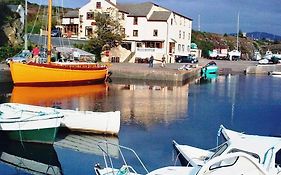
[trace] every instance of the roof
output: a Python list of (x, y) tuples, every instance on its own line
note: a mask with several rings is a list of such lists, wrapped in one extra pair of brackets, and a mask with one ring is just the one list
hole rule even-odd
[[(148, 15), (154, 5), (155, 6), (160, 7), (167, 10), (167, 11), (166, 13), (158, 11), (157, 10), (153, 17), (152, 15), (149, 20), (154, 21), (154, 20), (158, 21), (162, 21), (166, 20), (166, 18), (168, 19), (167, 15), (169, 15), (167, 12), (168, 12), (171, 14), (172, 12), (182, 17), (192, 20), (191, 18), (185, 16), (174, 11), (172, 11), (164, 7), (162, 7), (154, 3), (150, 2), (143, 2), (145, 3), (133, 4), (123, 4), (117, 3), (117, 8), (122, 12), (127, 13), (129, 17), (145, 17)], [(163, 16), (160, 15), (165, 15)]]
[(79, 11), (77, 10), (70, 10), (72, 11), (68, 11), (66, 14), (65, 13), (63, 17), (66, 18), (78, 18), (79, 16)]
[(135, 17), (133, 16), (138, 17), (146, 17), (150, 11), (153, 6), (153, 4), (149, 2), (144, 2), (146, 3), (134, 4), (117, 4), (117, 8), (121, 11), (129, 14), (127, 15), (133, 17)]
[(17, 12), (17, 11), (19, 7), (19, 5), (7, 5), (8, 8), (13, 12)]
[(167, 21), (169, 18), (171, 14), (171, 12), (169, 11), (154, 11), (148, 20), (151, 21)]

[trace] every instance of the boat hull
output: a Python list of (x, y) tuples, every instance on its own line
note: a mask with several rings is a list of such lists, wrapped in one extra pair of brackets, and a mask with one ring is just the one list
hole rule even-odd
[(218, 67), (216, 66), (210, 66), (202, 68), (202, 72), (204, 75), (209, 74), (217, 74), (218, 70)]
[(64, 115), (61, 122), (61, 126), (69, 129), (73, 131), (87, 132), (99, 134), (118, 135), (120, 128), (120, 111), (110, 112), (103, 112), (81, 111), (75, 111), (71, 110), (57, 109), (58, 111)]
[(55, 128), (38, 129), (28, 130), (20, 130), (8, 131), (4, 131), (8, 137), (9, 139), (18, 141), (27, 142), (41, 143), (52, 144), (54, 143), (58, 129), (58, 127), (53, 127)]
[(28, 142), (32, 142), (47, 143), (51, 144), (54, 142), (57, 132), (59, 126), (60, 126), (63, 115), (59, 113), (59, 112), (52, 108), (37, 106), (23, 104), (11, 103), (0, 104), (0, 130), (7, 134), (10, 139), (19, 141)]
[(46, 64), (26, 64), (11, 62), (10, 67), (12, 78), (15, 85), (22, 86), (55, 86), (69, 84), (73, 85), (78, 84), (91, 84), (95, 83), (104, 82), (107, 76), (108, 71), (107, 67), (103, 67), (99, 68), (100, 67), (93, 68), (94, 64), (88, 64), (93, 67), (88, 69), (86, 67), (87, 64), (52, 64), (54, 63)]

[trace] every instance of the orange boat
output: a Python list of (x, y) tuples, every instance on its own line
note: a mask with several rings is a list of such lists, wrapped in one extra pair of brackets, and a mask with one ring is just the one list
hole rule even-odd
[(71, 63), (73, 62), (65, 63), (51, 63), (53, 62), (43, 64), (35, 63), (30, 63), (26, 64), (14, 62), (10, 62), (10, 69), (13, 81), (15, 85), (24, 86), (55, 86), (69, 84), (73, 85), (74, 84), (87, 84), (99, 82), (104, 82), (107, 77), (108, 71), (107, 66), (99, 65), (95, 63)]
[(51, 32), (52, 10), (52, 0), (49, 0), (48, 11), (48, 36), (47, 51), (48, 59), (47, 63), (43, 64), (37, 63), (27, 63), (29, 64), (18, 63), (11, 61), (10, 64), (10, 69), (13, 81), (15, 85), (26, 86), (55, 86), (67, 84), (87, 84), (95, 82), (101, 82), (106, 80), (108, 74), (108, 70), (107, 66), (94, 63), (80, 63), (82, 62), (74, 63), (75, 62), (57, 63), (51, 62)]

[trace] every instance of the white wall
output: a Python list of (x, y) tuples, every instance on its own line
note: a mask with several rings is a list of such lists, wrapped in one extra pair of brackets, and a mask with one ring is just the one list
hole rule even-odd
[[(95, 26), (91, 23), (95, 21), (93, 20), (88, 20), (87, 17), (87, 12), (93, 12), (97, 13), (100, 12), (100, 13), (108, 11), (108, 9), (116, 9), (113, 5), (104, 0), (91, 0), (90, 2), (79, 9), (79, 19), (81, 15), (82, 15), (81, 19), (80, 24), (82, 27), (82, 29), (79, 25), (79, 37), (82, 38), (87, 37), (85, 36), (86, 32), (85, 31), (87, 26), (92, 26), (94, 31)], [(101, 2), (101, 9), (96, 9), (96, 4), (97, 2)], [(115, 3), (114, 2), (114, 1), (111, 0), (111, 2)], [(82, 20), (82, 24), (81, 22)], [(115, 2), (116, 3), (116, 0)]]

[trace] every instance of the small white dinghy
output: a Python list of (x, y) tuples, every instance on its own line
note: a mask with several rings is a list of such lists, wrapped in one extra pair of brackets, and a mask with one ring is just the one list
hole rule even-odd
[(27, 142), (33, 142), (46, 143), (53, 144), (54, 141), (63, 116), (60, 112), (53, 108), (22, 104), (14, 103), (5, 103), (0, 105), (0, 130), (6, 133), (10, 139)]
[(118, 135), (120, 128), (120, 111), (110, 112), (101, 112), (85, 111), (71, 110), (61, 109), (57, 109), (60, 113), (64, 115), (60, 125), (74, 131), (87, 132), (95, 133), (99, 134)]

